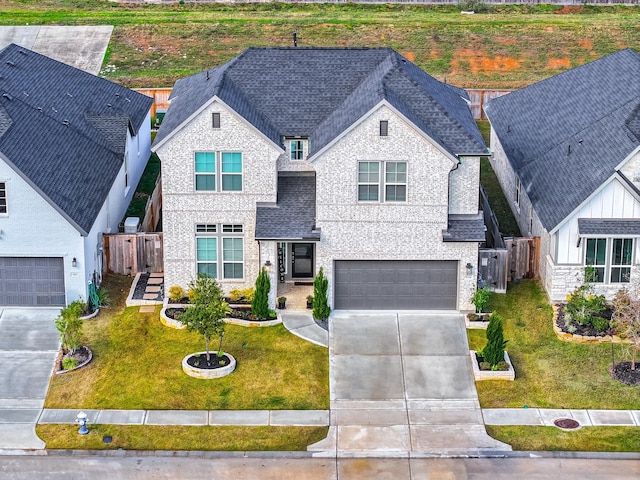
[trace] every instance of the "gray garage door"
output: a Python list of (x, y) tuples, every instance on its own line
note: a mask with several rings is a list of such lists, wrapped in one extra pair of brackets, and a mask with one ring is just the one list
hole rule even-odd
[(335, 285), (334, 304), (336, 309), (381, 310), (416, 309), (455, 310), (457, 306), (457, 261), (335, 261)]
[(64, 306), (65, 301), (64, 268), (62, 258), (16, 257), (0, 257), (0, 306)]

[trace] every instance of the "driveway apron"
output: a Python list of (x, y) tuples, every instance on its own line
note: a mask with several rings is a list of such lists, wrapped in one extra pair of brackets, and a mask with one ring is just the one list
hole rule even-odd
[(329, 348), (330, 364), (331, 426), (328, 438), (308, 448), (319, 455), (416, 457), (440, 455), (475, 455), (512, 449), (507, 445), (493, 439), (486, 434), (473, 377), (463, 315), (456, 313), (357, 313), (343, 311), (334, 313), (330, 320)]
[(35, 435), (35, 426), (43, 406), (50, 378), (59, 347), (58, 336), (54, 321), (60, 309), (36, 309), (6, 308), (0, 310), (0, 361), (4, 367), (0, 371), (0, 449), (42, 449), (46, 445)]

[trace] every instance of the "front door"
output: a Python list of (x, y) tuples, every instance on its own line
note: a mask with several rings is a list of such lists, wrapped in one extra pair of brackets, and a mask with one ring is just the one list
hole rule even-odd
[(313, 267), (314, 263), (313, 256), (313, 243), (292, 243), (292, 278), (309, 278), (313, 277)]

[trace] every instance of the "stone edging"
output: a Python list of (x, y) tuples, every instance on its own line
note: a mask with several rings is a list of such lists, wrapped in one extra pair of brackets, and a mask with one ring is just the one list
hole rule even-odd
[[(88, 359), (84, 362), (73, 368), (68, 370), (56, 370), (55, 374), (58, 375), (68, 373), (79, 369), (85, 366), (91, 362), (93, 357), (92, 350), (87, 347), (88, 346), (81, 346), (88, 351), (89, 355)], [(62, 368), (62, 348), (61, 346), (58, 356), (57, 360), (57, 364)]]
[(588, 344), (611, 343), (621, 344), (626, 343), (631, 343), (631, 341), (627, 339), (622, 339), (616, 335), (594, 336), (583, 336), (562, 331), (557, 325), (558, 309), (555, 303), (552, 307), (554, 312), (552, 322), (553, 329), (557, 337), (561, 340), (567, 342)]
[(81, 316), (80, 319), (83, 320), (87, 320), (95, 318), (99, 313), (100, 311), (99, 307), (92, 312), (92, 313), (85, 316)]
[[(225, 323), (246, 327), (268, 327), (280, 324), (283, 322), (279, 314), (276, 319), (272, 320), (262, 321), (245, 320), (236, 318), (226, 318)], [(167, 308), (185, 308), (186, 304), (168, 304), (162, 308), (160, 312), (160, 320), (162, 324), (168, 327), (176, 329), (182, 329), (187, 328), (180, 321), (167, 317), (165, 312)]]
[(484, 370), (480, 370), (476, 357), (476, 351), (470, 349), (470, 354), (474, 377), (474, 381), (491, 380), (504, 380), (511, 381), (515, 380), (515, 370), (506, 351), (504, 353), (504, 360), (509, 364), (509, 370), (503, 371)]
[[(185, 373), (193, 378), (204, 379), (214, 379), (223, 377), (232, 373), (236, 367), (236, 359), (229, 353), (224, 351), (224, 355), (230, 359), (230, 364), (222, 367), (213, 369), (203, 369), (189, 365), (187, 359), (195, 355), (206, 355), (206, 352), (195, 352), (184, 357), (182, 361), (182, 368)], [(209, 353), (212, 355), (216, 355), (215, 351)]]
[(490, 321), (473, 321), (469, 320), (469, 314), (465, 314), (465, 324), (467, 329), (482, 329), (486, 330), (488, 326), (489, 322)]

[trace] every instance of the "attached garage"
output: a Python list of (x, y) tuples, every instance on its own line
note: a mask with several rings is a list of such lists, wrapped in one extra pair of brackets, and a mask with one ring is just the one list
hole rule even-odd
[(363, 261), (335, 261), (334, 270), (334, 309), (379, 310), (457, 310), (458, 268), (458, 261), (385, 261), (365, 260)]
[(0, 306), (65, 306), (65, 291), (63, 259), (59, 257), (0, 257)]

